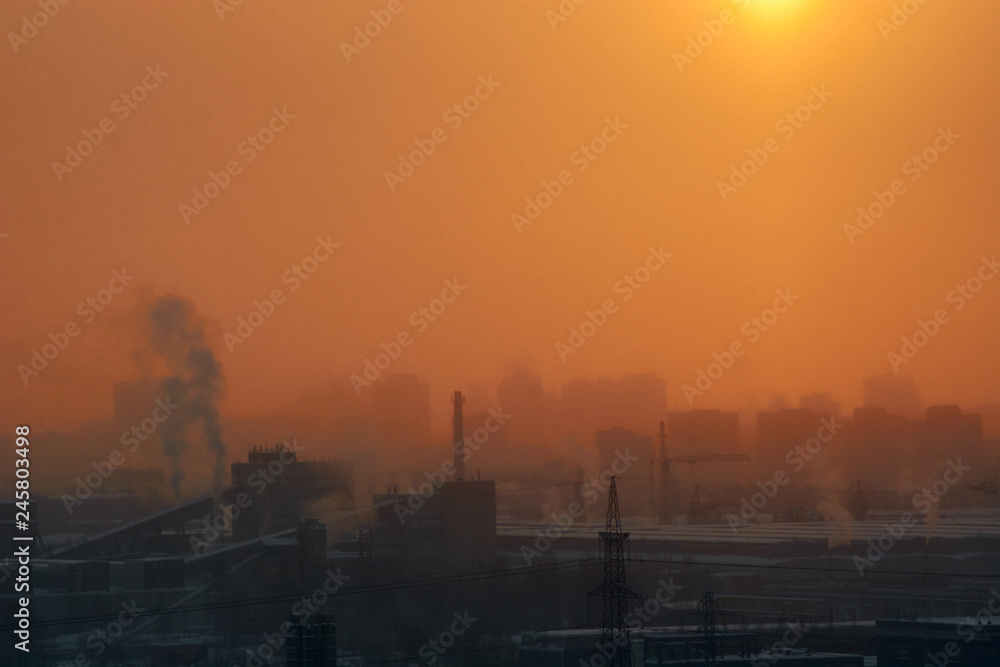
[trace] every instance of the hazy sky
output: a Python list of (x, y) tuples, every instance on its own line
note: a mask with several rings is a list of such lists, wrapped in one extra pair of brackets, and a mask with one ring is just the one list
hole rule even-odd
[[(37, 29), (23, 21), (40, 11), (36, 3), (18, 0), (0, 5), (0, 116), (2, 123), (0, 278), (3, 421), (55, 426), (110, 416), (112, 382), (141, 373), (133, 351), (143, 344), (136, 303), (154, 293), (186, 297), (205, 320), (228, 387), (223, 413), (246, 414), (285, 403), (312, 387), (349, 383), (391, 340), (410, 334), (388, 372), (417, 372), (429, 379), (435, 396), (528, 368), (552, 388), (571, 378), (653, 371), (667, 379), (670, 410), (689, 408), (682, 387), (737, 340), (745, 351), (692, 406), (734, 408), (767, 401), (772, 394), (830, 391), (847, 407), (859, 404), (862, 377), (894, 370), (888, 357), (941, 309), (943, 324), (899, 371), (914, 376), (927, 402), (999, 403), (997, 324), (1000, 284), (987, 260), (1000, 253), (998, 154), (1000, 134), (1000, 5), (990, 1), (906, 3), (910, 16), (889, 1), (770, 0), (685, 2), (592, 0), (561, 17), (557, 1), (262, 2), (249, 0), (223, 13), (221, 1), (66, 3)], [(276, 289), (283, 300), (244, 343), (225, 337)], [(69, 325), (80, 329), (38, 375), (23, 376), (33, 354)], [(572, 355), (556, 348), (610, 299), (603, 325)], [(852, 231), (860, 206), (878, 212), (876, 191), (888, 208), (865, 229)], [(780, 289), (787, 297), (766, 332), (751, 321), (775, 303)], [(953, 291), (978, 273), (990, 277), (970, 300)], [(419, 313), (448, 289), (443, 312), (432, 322)], [(98, 313), (85, 299), (111, 299)], [(634, 291), (624, 279), (649, 280)]]

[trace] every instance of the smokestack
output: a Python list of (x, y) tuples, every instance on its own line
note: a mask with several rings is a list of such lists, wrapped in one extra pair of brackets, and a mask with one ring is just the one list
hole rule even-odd
[(660, 422), (658, 441), (659, 439), (660, 477), (660, 496), (659, 519), (661, 524), (673, 524), (672, 505), (672, 498), (673, 494), (670, 461), (666, 433), (665, 422)]
[(453, 459), (455, 470), (455, 480), (458, 481), (464, 480), (464, 431), (462, 407), (464, 399), (461, 391), (455, 391), (452, 401), (454, 405), (453, 430)]

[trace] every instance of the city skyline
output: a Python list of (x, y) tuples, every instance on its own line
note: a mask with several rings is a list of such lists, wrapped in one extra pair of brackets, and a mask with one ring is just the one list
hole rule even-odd
[(186, 0), (99, 3), (11, 0), (0, 4), (0, 282), (0, 445), (0, 663), (33, 667), (480, 667), (506, 665), (605, 667), (995, 667), (1000, 664), (1000, 559), (1000, 277), (1000, 69), (1000, 4), (987, 0), (590, 0), (357, 0), (335, 3)]

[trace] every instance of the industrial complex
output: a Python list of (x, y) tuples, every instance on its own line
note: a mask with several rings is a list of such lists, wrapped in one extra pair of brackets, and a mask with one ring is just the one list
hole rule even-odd
[[(1000, 508), (997, 469), (985, 466), (997, 444), (984, 437), (980, 417), (953, 406), (927, 406), (922, 415), (900, 416), (878, 406), (859, 407), (848, 417), (821, 400), (758, 413), (753, 447), (745, 447), (739, 414), (715, 410), (667, 413), (640, 431), (634, 424), (594, 428), (592, 448), (574, 459), (483, 470), (488, 449), (517, 448), (516, 411), (466, 411), (463, 391), (451, 395), (451, 446), (436, 446), (442, 463), (402, 486), (392, 478), (368, 497), (360, 497), (353, 461), (311, 458), (296, 441), (251, 446), (230, 468), (229, 482), (185, 499), (174, 498), (163, 469), (122, 467), (87, 495), (34, 498), (31, 612), (36, 620), (33, 657), (39, 665), (501, 665), (698, 665), (840, 667), (1000, 664), (1000, 629), (994, 630), (993, 613), (1000, 610)], [(900, 448), (919, 443), (939, 475), (906, 489), (881, 487), (864, 469), (865, 450), (891, 440)], [(390, 377), (377, 396), (380, 413), (427, 389), (411, 377)], [(405, 421), (389, 425), (389, 439), (408, 438)], [(17, 561), (6, 559), (2, 569), (9, 586), (16, 579)], [(9, 540), (15, 529), (6, 518), (0, 527)], [(565, 395), (580, 397), (587, 389), (576, 384)], [(415, 429), (426, 436), (428, 420), (415, 420)]]

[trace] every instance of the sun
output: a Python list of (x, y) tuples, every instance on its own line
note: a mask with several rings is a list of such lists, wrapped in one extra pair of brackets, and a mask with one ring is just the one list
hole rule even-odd
[(794, 19), (810, 4), (809, 0), (732, 0), (737, 7), (760, 21), (785, 23)]

